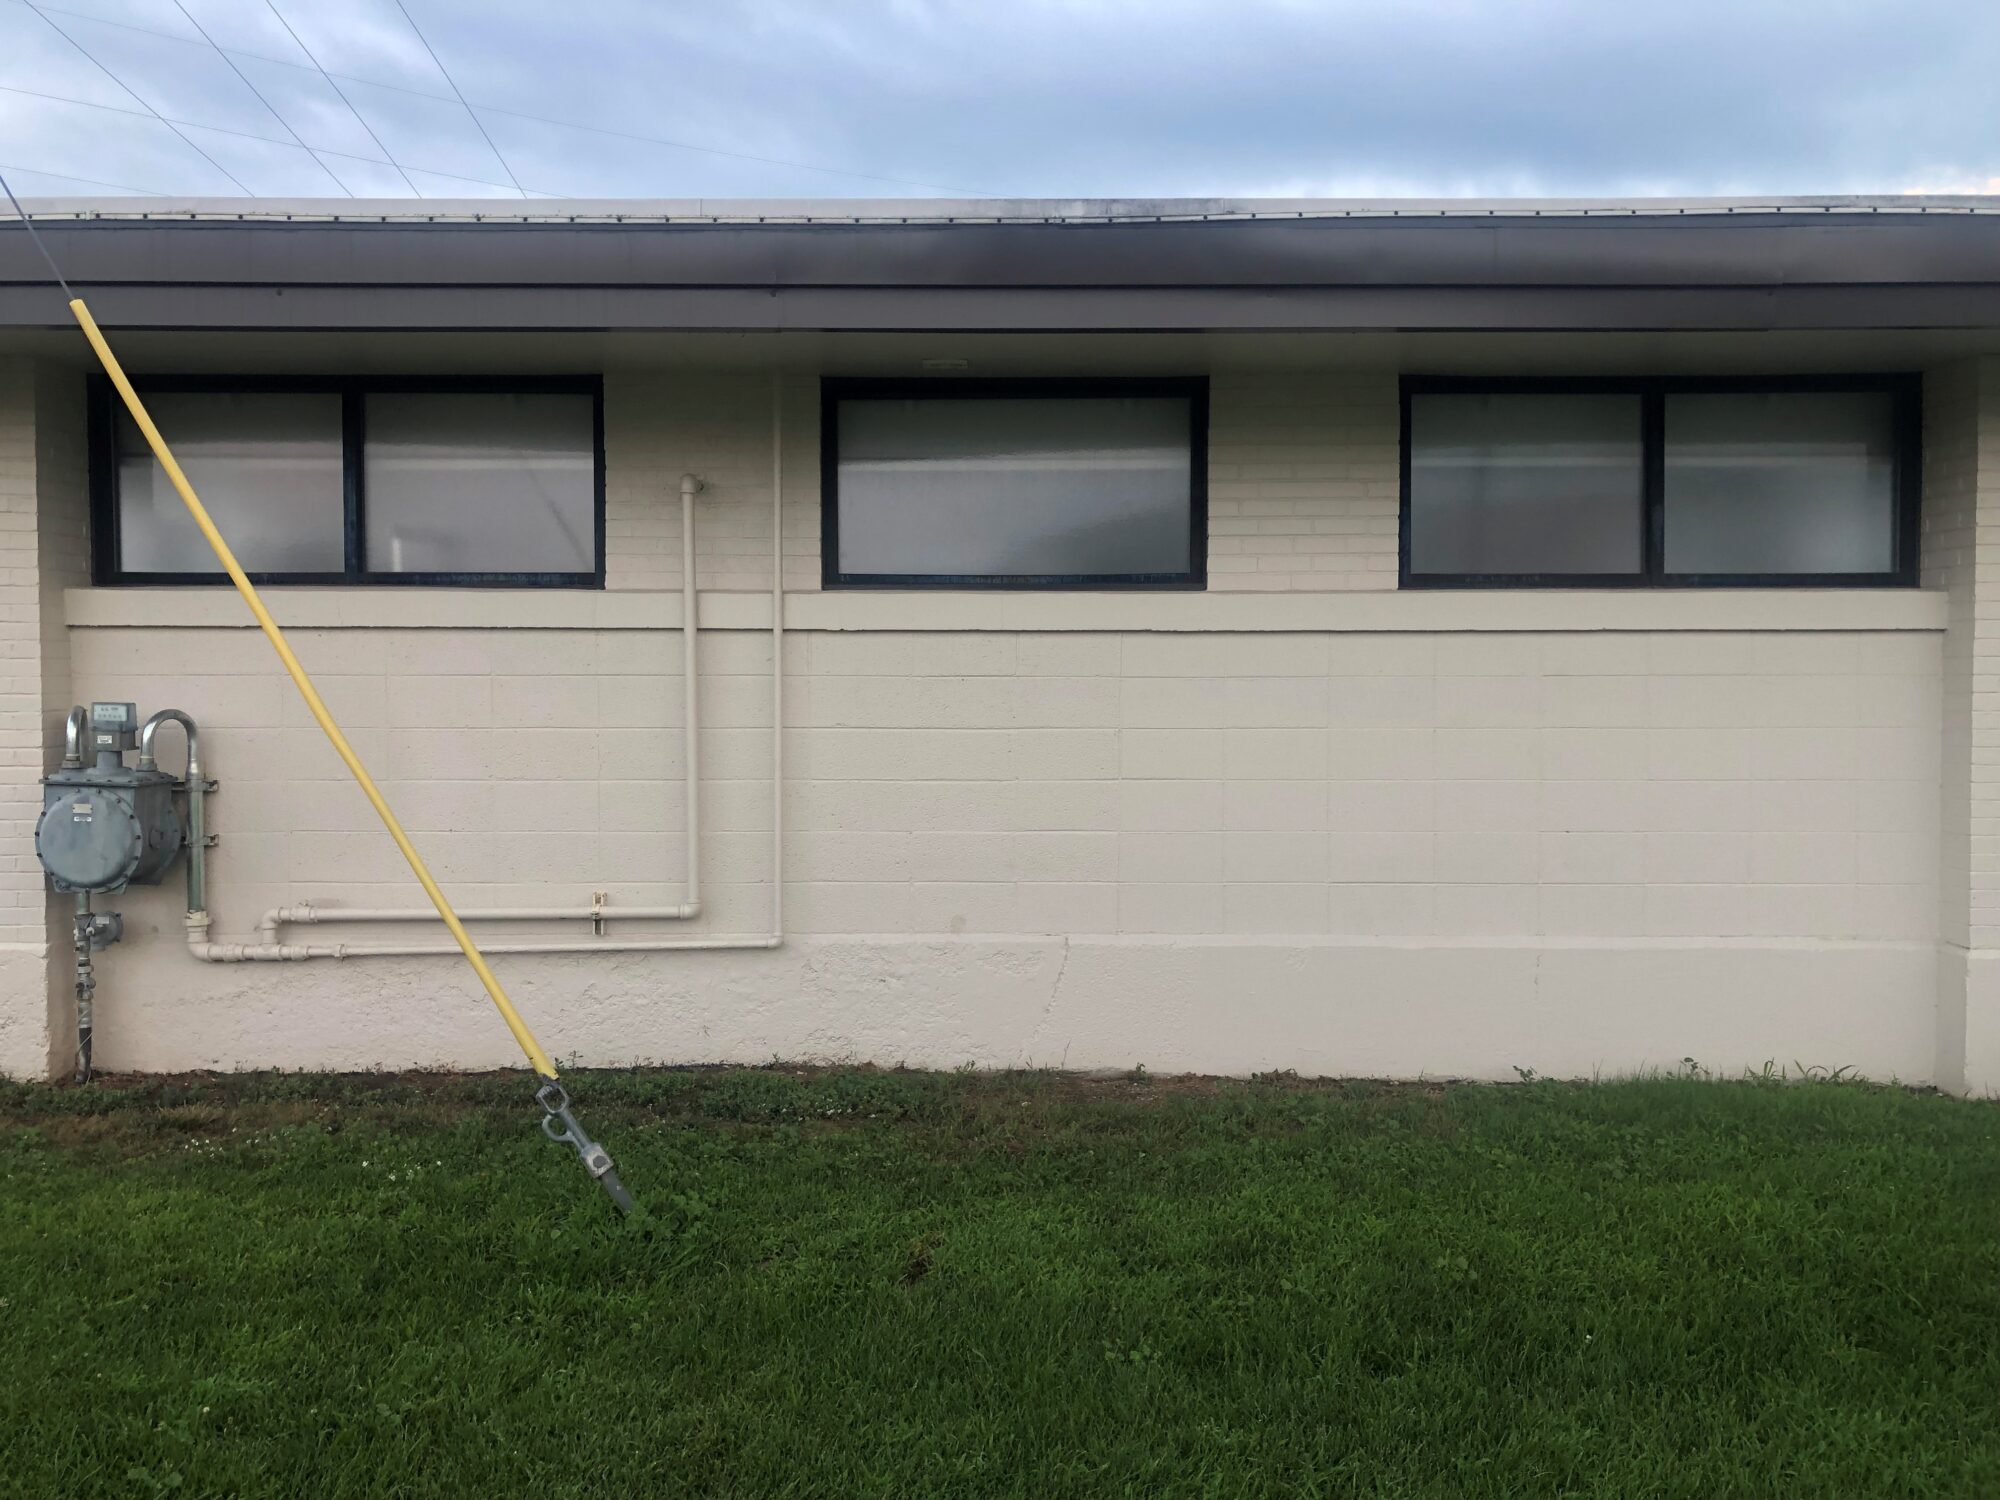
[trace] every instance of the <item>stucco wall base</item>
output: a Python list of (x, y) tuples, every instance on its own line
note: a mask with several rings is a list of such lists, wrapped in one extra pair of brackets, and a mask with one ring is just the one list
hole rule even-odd
[(1978, 1095), (2000, 1095), (2000, 949), (1967, 950), (1946, 944), (1941, 958), (1938, 1024), (1939, 1040), (1939, 1086)]
[[(1511, 1077), (1522, 1067), (1550, 1076), (1614, 1075), (1693, 1060), (1722, 1074), (1775, 1062), (1852, 1068), (1873, 1078), (1932, 1081), (1938, 956), (1934, 945), (1915, 943), (1546, 943), (1105, 937), (923, 939), (845, 936), (795, 939), (779, 952), (506, 959), (503, 974), (516, 1001), (560, 1060), (589, 1065), (686, 1062), (859, 1061), (932, 1067), (1126, 1067), (1231, 1074), (1290, 1068), (1309, 1075)], [(98, 997), (98, 1057), (108, 1069), (502, 1067), (521, 1061), (484, 997), (456, 962), (359, 960), (288, 966), (197, 967), (176, 978), (148, 963), (148, 983), (120, 983), (113, 954)], [(42, 1039), (20, 1038), (5, 1056), (15, 1072), (40, 1067)]]
[[(51, 1037), (50, 955), (46, 944), (39, 943), (0, 943), (0, 1078), (42, 1078), (57, 1065), (59, 1051), (64, 1062), (73, 1061), (73, 1047), (65, 1041), (59, 1048)], [(73, 1027), (73, 1012), (60, 1018)]]

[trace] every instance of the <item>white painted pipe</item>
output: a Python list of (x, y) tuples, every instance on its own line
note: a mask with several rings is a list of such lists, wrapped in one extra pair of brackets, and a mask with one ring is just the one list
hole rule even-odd
[[(483, 953), (512, 955), (775, 949), (783, 944), (783, 649), (784, 645), (782, 375), (773, 372), (772, 397), (772, 932), (760, 935), (540, 943), (481, 944)], [(687, 901), (679, 906), (614, 908), (599, 903), (588, 909), (527, 907), (460, 910), (464, 921), (683, 920), (700, 912), (698, 848), (699, 732), (696, 650), (697, 602), (692, 499), (703, 485), (695, 475), (682, 476), (684, 717), (688, 832)], [(306, 903), (269, 909), (259, 921), (257, 943), (210, 942), (208, 912), (190, 911), (186, 918), (188, 952), (200, 962), (287, 962), (358, 957), (417, 957), (460, 953), (456, 945), (292, 944), (277, 941), (278, 929), (289, 924), (422, 922), (438, 920), (433, 910), (321, 907)]]
[(785, 606), (783, 532), (783, 369), (772, 369), (771, 416), (772, 473), (771, 688), (772, 743), (771, 748), (772, 806), (771, 889), (771, 930), (775, 946), (782, 941), (784, 930), (783, 899), (784, 773), (783, 769), (784, 681), (784, 612)]
[[(319, 959), (444, 956), (462, 952), (455, 944), (294, 944), (271, 941), (248, 943), (213, 942), (206, 938), (211, 920), (206, 912), (189, 912), (186, 923), (188, 952), (199, 961), (213, 963), (298, 962)], [(771, 949), (780, 945), (776, 934), (669, 939), (482, 944), (481, 951), (490, 955), (579, 954), (663, 951), (709, 951)]]
[[(420, 922), (436, 922), (435, 910), (404, 908), (365, 908), (323, 907), (306, 903), (269, 909), (260, 918), (256, 929), (261, 938), (274, 941), (279, 928), (295, 925)], [(676, 905), (657, 907), (617, 907), (602, 905), (584, 909), (538, 907), (459, 909), (461, 921), (543, 922), (552, 921), (681, 920), (686, 908)]]
[[(780, 945), (775, 934), (758, 935), (544, 943), (481, 943), (481, 952), (488, 955), (583, 954), (771, 949)], [(420, 957), (456, 954), (461, 951), (454, 945), (333, 944), (331, 956), (339, 958), (378, 957)]]
[(686, 878), (683, 917), (688, 920), (700, 915), (700, 793), (698, 665), (697, 660), (698, 614), (696, 535), (694, 518), (695, 496), (705, 487), (700, 477), (686, 472), (680, 479), (683, 561), (682, 580), (682, 623)]
[[(694, 920), (701, 914), (700, 881), (698, 610), (695, 498), (706, 486), (698, 476), (689, 472), (681, 477), (683, 714), (686, 839), (686, 899), (677, 905), (612, 910), (599, 903), (590, 908), (548, 907), (460, 909), (460, 921)], [(277, 945), (279, 928), (292, 924), (430, 922), (440, 920), (434, 909), (363, 909), (321, 908), (310, 902), (267, 910), (258, 922), (259, 946)]]
[(335, 946), (291, 944), (268, 941), (249, 943), (212, 942), (208, 938), (211, 922), (210, 914), (204, 910), (191, 910), (185, 915), (186, 943), (189, 953), (199, 961), (213, 963), (270, 962), (288, 962), (342, 956)]

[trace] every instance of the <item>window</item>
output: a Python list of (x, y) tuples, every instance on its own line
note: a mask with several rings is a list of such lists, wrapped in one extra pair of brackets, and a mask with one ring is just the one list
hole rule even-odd
[[(325, 393), (161, 393), (147, 396), (148, 410), (246, 571), (272, 573), (340, 572), (344, 566), (343, 435), (340, 397)], [(121, 559), (128, 572), (171, 573), (215, 572), (214, 555), (130, 417), (120, 409), (116, 426)]]
[(1910, 585), (1915, 583), (1920, 388), (1916, 376), (1706, 379), (1494, 380), (1412, 377), (1404, 381), (1403, 580), (1406, 586), (1577, 586)]
[(587, 573), (595, 567), (595, 454), (591, 409), (581, 397), (556, 394), (406, 393), (372, 392), (364, 397), (363, 477), (368, 519), (365, 557), (369, 571), (389, 573)]
[(1419, 397), (1412, 402), (1410, 448), (1412, 505), (1409, 542), (1412, 571), (1427, 574), (1631, 575), (1642, 570), (1643, 470), (1639, 398), (1627, 395), (1466, 394)]
[[(156, 379), (137, 382), (149, 410), (246, 571), (258, 582), (602, 586), (602, 454), (600, 384), (595, 380), (287, 379)], [(93, 570), (99, 583), (220, 583), (226, 577), (114, 391), (98, 381), (92, 400)]]
[(828, 381), (823, 384), (823, 569), (825, 586), (1096, 587), (1200, 588), (1205, 578), (1205, 381), (1152, 380)]
[(1800, 393), (1668, 394), (1664, 408), (1664, 566), (1675, 574), (1864, 574), (1893, 572), (1895, 565), (1895, 425), (1892, 398), (1883, 391)]

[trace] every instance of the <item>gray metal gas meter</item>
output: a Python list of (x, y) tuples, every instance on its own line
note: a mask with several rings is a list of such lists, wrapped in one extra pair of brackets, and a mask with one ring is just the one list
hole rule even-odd
[[(116, 893), (133, 884), (158, 884), (187, 843), (187, 835), (173, 795), (184, 787), (180, 779), (158, 770), (144, 754), (138, 767), (127, 767), (124, 756), (138, 744), (140, 728), (135, 704), (130, 703), (92, 703), (82, 735), (74, 713), (62, 766), (44, 778), (44, 805), (36, 830), (36, 852), (57, 892)], [(80, 738), (87, 737), (95, 763), (84, 765)]]
[[(80, 1082), (91, 1078), (94, 1025), (94, 952), (120, 940), (124, 929), (119, 914), (92, 911), (92, 895), (118, 893), (131, 884), (157, 884), (184, 849), (194, 851), (188, 866), (188, 911), (206, 921), (202, 851), (205, 846), (204, 795), (215, 785), (202, 775), (197, 726), (189, 716), (175, 709), (160, 710), (140, 725), (134, 703), (101, 702), (71, 709), (66, 722), (64, 755), (57, 769), (43, 778), (44, 806), (35, 830), (36, 852), (55, 890), (75, 895), (74, 943), (76, 972), (77, 1076)], [(187, 773), (180, 779), (158, 769), (154, 753), (156, 733), (166, 723), (179, 723), (186, 735)], [(186, 822), (174, 798), (183, 793), (188, 801)], [(137, 748), (137, 764), (127, 767), (124, 756)], [(85, 765), (87, 739), (92, 763)]]

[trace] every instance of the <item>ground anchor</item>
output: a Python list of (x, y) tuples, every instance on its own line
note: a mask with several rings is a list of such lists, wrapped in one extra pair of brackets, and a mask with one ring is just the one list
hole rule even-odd
[(549, 1079), (536, 1090), (535, 1098), (545, 1112), (541, 1124), (544, 1134), (559, 1144), (568, 1144), (574, 1148), (586, 1169), (605, 1189), (621, 1213), (630, 1214), (635, 1204), (617, 1175), (610, 1154), (602, 1145), (589, 1137), (571, 1111), (567, 1093), (557, 1081)]

